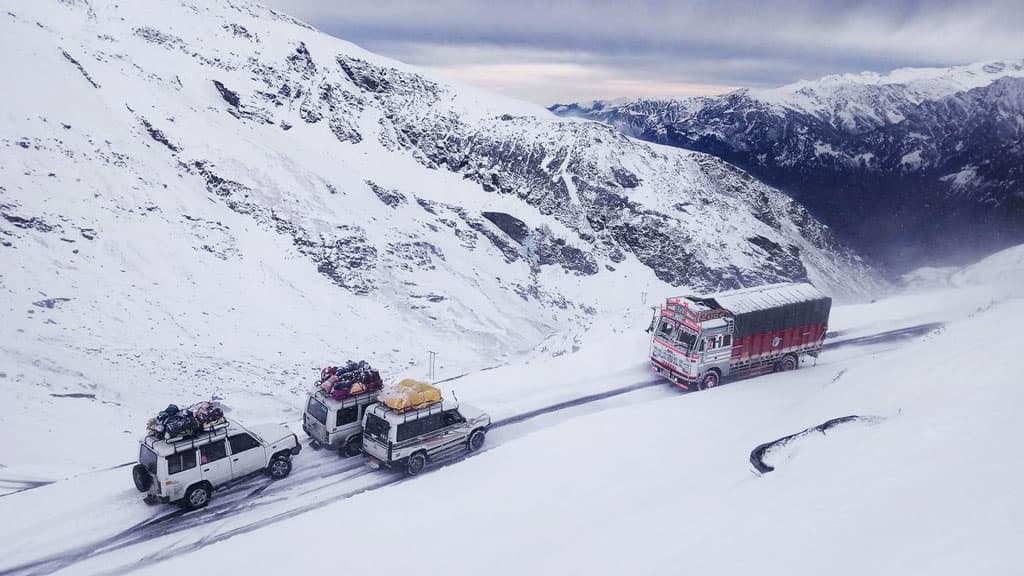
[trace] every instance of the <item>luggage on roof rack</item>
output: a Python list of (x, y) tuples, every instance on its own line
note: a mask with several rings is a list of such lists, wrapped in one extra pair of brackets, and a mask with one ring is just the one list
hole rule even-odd
[(184, 449), (195, 448), (199, 443), (227, 437), (227, 430), (230, 424), (225, 418), (219, 423), (204, 429), (191, 436), (178, 436), (167, 438), (160, 436), (149, 435), (143, 439), (143, 443), (148, 447), (153, 449), (157, 442), (163, 441), (172, 448), (174, 452), (178, 452)]
[(180, 409), (177, 405), (171, 404), (154, 418), (150, 419), (147, 423), (147, 436), (169, 440), (192, 438), (203, 432), (228, 425), (222, 409), (219, 403), (212, 401), (201, 401), (184, 410)]
[(442, 398), (440, 390), (429, 384), (411, 379), (405, 379), (395, 385), (384, 389), (379, 396), (379, 400), (390, 409), (400, 412), (426, 407), (441, 402)]
[(336, 399), (343, 399), (348, 397), (379, 390), (384, 386), (378, 371), (374, 369), (365, 361), (354, 362), (350, 360), (345, 365), (328, 367), (321, 370), (320, 379), (317, 385), (327, 394)]

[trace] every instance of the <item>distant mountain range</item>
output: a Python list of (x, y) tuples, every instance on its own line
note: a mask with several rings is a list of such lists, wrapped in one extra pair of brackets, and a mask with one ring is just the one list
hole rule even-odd
[(901, 69), (882, 76), (872, 73), (837, 75), (766, 90), (744, 89), (720, 96), (667, 100), (639, 100), (552, 105), (550, 109), (558, 115), (587, 118), (611, 124), (628, 135), (663, 144), (709, 153), (742, 167), (760, 179), (787, 192), (856, 247), (897, 269), (953, 262), (1024, 241), (1024, 60), (975, 64), (949, 68)]

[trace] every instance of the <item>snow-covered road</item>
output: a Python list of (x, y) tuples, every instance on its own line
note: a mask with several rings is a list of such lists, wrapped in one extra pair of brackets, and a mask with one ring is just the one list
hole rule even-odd
[[(44, 507), (50, 511), (42, 518), (51, 528), (26, 531), (3, 542), (1, 574), (50, 574), (63, 570), (91, 573), (118, 573), (195, 550), (365, 492), (407, 480), (402, 473), (368, 468), (363, 457), (344, 459), (329, 450), (313, 451), (306, 445), (290, 477), (276, 483), (263, 476), (252, 477), (218, 493), (207, 508), (193, 512), (165, 507), (155, 508), (143, 505), (127, 480), (127, 471), (122, 466), (0, 498), (0, 512), (22, 515)], [(497, 418), (488, 437), (487, 451), (524, 435), (588, 413), (678, 396), (681, 392), (658, 377), (645, 376), (638, 381), (523, 410)], [(928, 323), (846, 338), (840, 337), (828, 343), (829, 353), (816, 369), (822, 378), (831, 378), (845, 371), (845, 365), (866, 355), (884, 353), (911, 339), (936, 329), (941, 323)], [(83, 494), (91, 494), (85, 506), (73, 504)], [(68, 502), (67, 512), (55, 503)]]

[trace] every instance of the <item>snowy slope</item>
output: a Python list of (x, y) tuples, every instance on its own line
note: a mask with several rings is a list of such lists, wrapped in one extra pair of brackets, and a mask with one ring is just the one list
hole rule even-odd
[[(798, 204), (728, 164), (707, 156), (638, 142), (599, 124), (557, 119), (541, 108), (435, 80), (249, 1), (116, 3), (110, 0), (2, 2), (0, 76), (8, 80), (0, 111), (0, 395), (5, 404), (0, 429), (46, 438), (48, 453), (15, 441), (0, 444), (0, 462), (14, 478), (51, 478), (119, 463), (144, 419), (171, 401), (188, 402), (216, 394), (249, 420), (293, 414), (313, 369), (349, 358), (367, 358), (389, 377), (424, 375), (428, 349), (438, 352), (438, 378), (505, 362), (533, 351), (544, 356), (572, 351), (602, 315), (673, 285), (711, 288), (806, 278), (838, 296), (859, 297), (881, 286), (876, 275)], [(58, 442), (73, 433), (84, 445)]]
[(869, 73), (837, 75), (771, 89), (741, 90), (723, 96), (669, 100), (637, 100), (618, 104), (552, 105), (555, 113), (604, 121), (627, 133), (647, 140), (710, 153), (741, 166), (759, 178), (792, 194), (856, 247), (904, 271), (924, 265), (956, 264), (976, 259), (978, 255), (1024, 241), (1024, 146), (1024, 61), (1009, 60), (946, 68), (902, 69), (886, 74)]
[[(830, 347), (816, 363), (792, 372), (734, 382), (713, 391), (684, 394), (665, 384), (622, 396), (619, 402), (559, 419), (558, 412), (526, 421), (527, 428), (502, 427), (491, 432), (487, 451), (406, 482), (347, 467), (318, 483), (306, 480), (269, 501), (257, 500), (195, 526), (191, 514), (163, 520), (164, 531), (144, 539), (147, 507), (124, 505), (137, 494), (110, 484), (128, 478), (126, 469), (88, 476), (24, 492), (0, 501), (0, 512), (17, 515), (35, 506), (38, 525), (55, 526), (48, 535), (6, 526), (0, 550), (12, 565), (62, 549), (65, 555), (36, 568), (63, 567), (63, 574), (89, 574), (135, 567), (146, 573), (175, 574), (196, 565), (222, 571), (310, 571), (323, 568), (324, 536), (342, 529), (375, 536), (359, 540), (359, 554), (344, 554), (346, 570), (382, 573), (467, 574), (599, 574), (689, 572), (724, 574), (1016, 574), (1023, 558), (1017, 544), (1024, 532), (1024, 495), (1019, 486), (1017, 405), (1024, 399), (1014, 371), (1006, 369), (1020, 352), (1015, 325), (1024, 320), (1022, 284), (996, 278), (1024, 271), (1016, 254), (1006, 252), (965, 270), (979, 280), (969, 285), (836, 309), (831, 322), (844, 334), (925, 319), (946, 323), (916, 339)], [(646, 336), (637, 321), (630, 332), (602, 333), (575, 355), (483, 372), (458, 382), (459, 393), (502, 419), (538, 404), (543, 394), (593, 391), (614, 383), (642, 382)], [(751, 468), (749, 453), (759, 445), (846, 415), (863, 419), (799, 438), (764, 456), (776, 470), (759, 476)], [(73, 513), (92, 520), (108, 509), (117, 520), (98, 524), (94, 531), (126, 534), (78, 549), (76, 526), (59, 522), (64, 502), (79, 502)], [(333, 454), (302, 453), (295, 470), (325, 468)], [(328, 496), (336, 482), (350, 490), (338, 498)], [(180, 532), (169, 531), (175, 522), (192, 526)]]

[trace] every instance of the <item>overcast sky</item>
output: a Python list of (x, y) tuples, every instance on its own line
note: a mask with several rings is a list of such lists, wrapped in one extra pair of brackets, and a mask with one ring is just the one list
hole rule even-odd
[(369, 50), (498, 92), (544, 104), (626, 96), (680, 96), (721, 93), (736, 87), (774, 86), (833, 73), (888, 70), (905, 66), (941, 66), (1024, 56), (1024, 0), (896, 0), (892, 2), (708, 0), (685, 2), (662, 0), (639, 1), (573, 0), (563, 2), (462, 0), (400, 1), (263, 0), (268, 5), (302, 19), (325, 32), (356, 43)]

